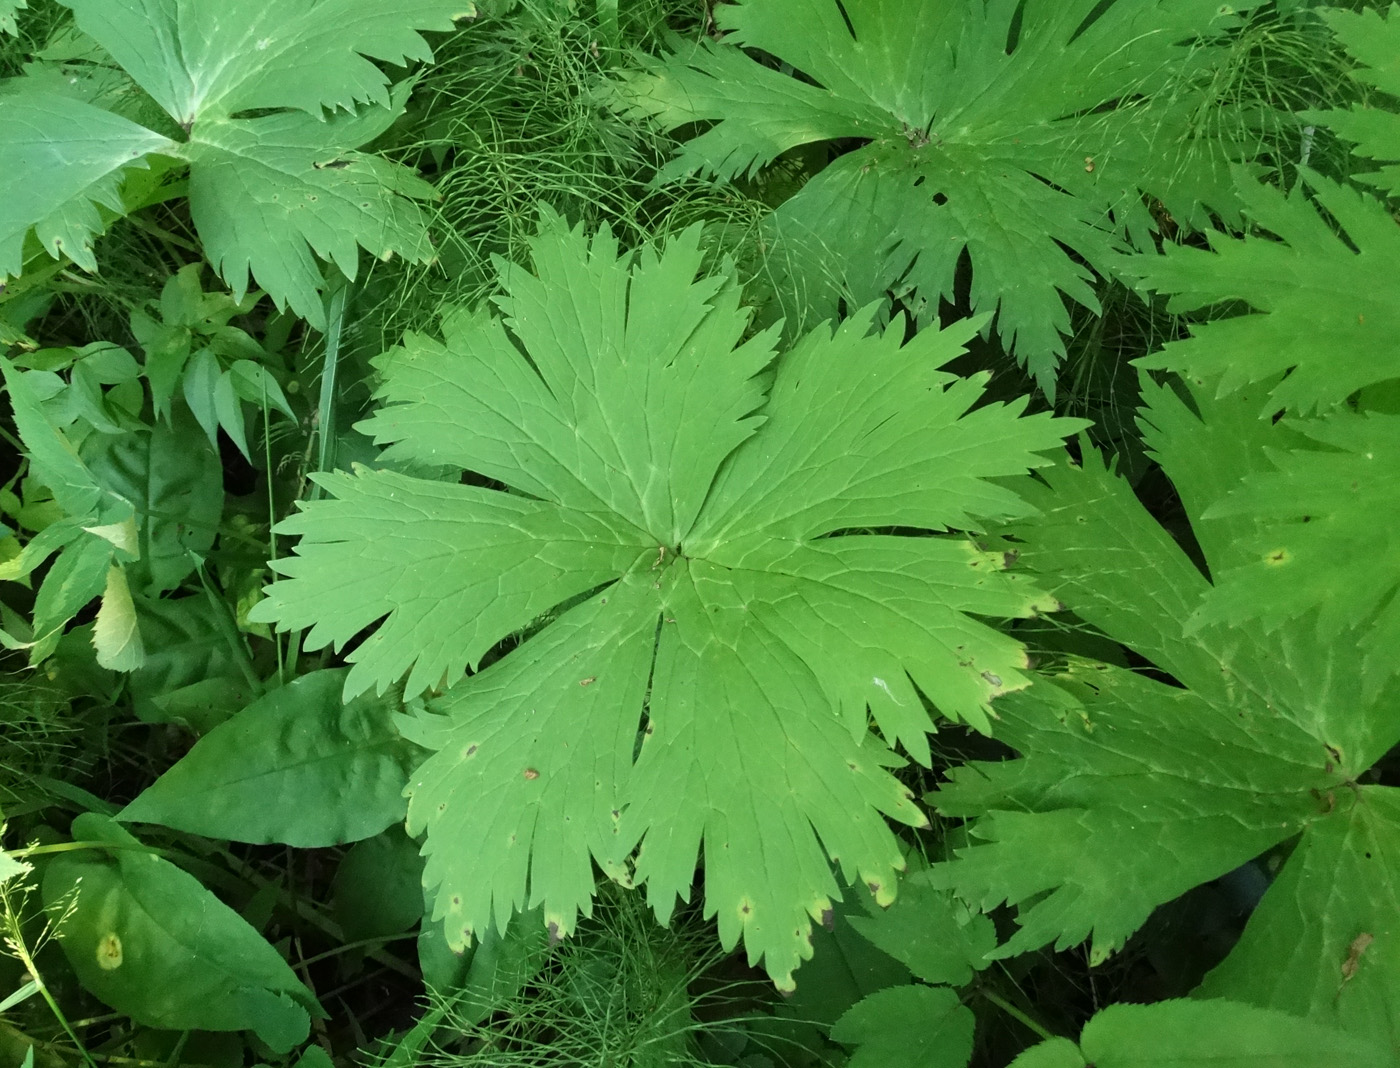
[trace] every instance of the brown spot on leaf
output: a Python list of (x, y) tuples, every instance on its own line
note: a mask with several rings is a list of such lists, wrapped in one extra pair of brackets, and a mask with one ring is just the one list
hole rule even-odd
[(540, 774), (535, 768), (526, 768), (523, 773), (523, 777), (527, 780), (532, 781), (538, 779)]
[(579, 681), (579, 685), (582, 687), (586, 687), (596, 681), (597, 676), (589, 676)]

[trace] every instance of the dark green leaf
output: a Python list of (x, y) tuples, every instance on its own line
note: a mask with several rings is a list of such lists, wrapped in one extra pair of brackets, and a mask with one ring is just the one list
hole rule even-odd
[(261, 844), (276, 842), (302, 847), (326, 846), (368, 838), (403, 818), (406, 804), (402, 794), (419, 752), (399, 735), (391, 719), (399, 707), (396, 698), (361, 697), (342, 705), (343, 669), (309, 673), (264, 696), (200, 739), (191, 751), (121, 812), (122, 821), (158, 823), (209, 837)]
[(309, 1014), (324, 1015), (316, 1001), (274, 949), (247, 924), (189, 874), (143, 849), (135, 838), (107, 818), (87, 813), (74, 820), (73, 833), (78, 841), (112, 843), (111, 852), (95, 849), (60, 855), (48, 864), (42, 885), (46, 904), (63, 909), (71, 898), (72, 912), (63, 923), (61, 945), (83, 985), (111, 1007), (147, 1026), (181, 1030), (253, 1030), (275, 1051), (286, 1052), (308, 1036)]

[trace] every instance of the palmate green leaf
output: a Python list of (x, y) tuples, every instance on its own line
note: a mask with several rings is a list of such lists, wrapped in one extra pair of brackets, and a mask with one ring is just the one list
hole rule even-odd
[(319, 1004), (277, 952), (249, 924), (179, 867), (140, 848), (140, 843), (112, 820), (86, 813), (74, 820), (73, 833), (77, 841), (111, 844), (110, 851), (91, 849), (62, 854), (46, 866), (42, 890), (48, 907), (73, 908), (62, 924), (60, 942), (82, 985), (108, 1005), (145, 1026), (175, 1030), (253, 1030), (272, 1050), (284, 1053), (307, 1038), (310, 1014), (323, 1017)]
[[(862, 305), (900, 283), (932, 306), (953, 294), (956, 265), (965, 250), (973, 266), (969, 302), (974, 311), (997, 312), (1001, 340), (1050, 389), (1070, 318), (1063, 297), (1097, 311), (1093, 271), (1108, 272), (1117, 224), (1145, 237), (1152, 225), (1140, 202), (1143, 193), (1159, 198), (1181, 222), (1204, 222), (1206, 207), (1234, 215), (1224, 148), (1188, 150), (1190, 111), (1207, 103), (1184, 94), (1151, 95), (1165, 84), (1215, 62), (1211, 47), (1185, 43), (1221, 25), (1232, 10), (1192, 0), (1126, 0), (1107, 6), (1091, 0), (978, 0), (933, 4), (917, 0), (752, 0), (715, 10), (726, 43), (703, 42), (628, 78), (618, 88), (621, 108), (672, 129), (712, 120), (716, 124), (683, 145), (662, 179), (698, 172), (729, 178), (756, 171), (785, 151), (817, 142), (857, 139), (867, 144), (836, 159), (777, 210), (772, 227), (815, 319), (834, 312), (838, 296)], [(793, 66), (790, 75), (749, 57), (734, 46), (756, 49)]]
[(397, 700), (363, 697), (342, 705), (343, 669), (309, 673), (261, 697), (198, 740), (191, 751), (123, 809), (118, 818), (125, 822), (156, 823), (207, 837), (260, 844), (281, 843), (303, 848), (325, 847), (365, 839), (402, 820), (404, 812), (403, 790), (420, 754), (399, 736), (391, 723)]
[(325, 119), (294, 111), (241, 120), (217, 119), (198, 122), (184, 151), (191, 164), (190, 209), (207, 256), (239, 300), (249, 290), (250, 274), (280, 307), (285, 304), (313, 323), (321, 323), (318, 257), (332, 261), (346, 277), (355, 277), (360, 246), (384, 258), (397, 254), (419, 263), (431, 255), (423, 215), (413, 200), (433, 198), (434, 190), (405, 167), (352, 150), (382, 133), (402, 109), (408, 95), (405, 87), (394, 94), (393, 106)]
[[(1348, 11), (1331, 8), (1320, 12), (1350, 55), (1361, 67), (1352, 74), (1357, 80), (1377, 88), (1392, 98), (1400, 98), (1400, 66), (1395, 58), (1400, 54), (1400, 7), (1392, 3), (1385, 15), (1376, 10)], [(1400, 194), (1400, 117), (1393, 102), (1380, 108), (1371, 100), (1367, 106), (1353, 105), (1351, 109), (1306, 112), (1301, 116), (1305, 121), (1327, 126), (1344, 139), (1354, 143), (1353, 151), (1356, 155), (1384, 164), (1377, 172), (1358, 176), (1392, 196)]]
[[(408, 675), (407, 693), (451, 687), (401, 730), (435, 752), (412, 777), (409, 829), (427, 831), (425, 882), (453, 947), (537, 905), (552, 933), (563, 937), (591, 907), (596, 864), (618, 881), (642, 884), (663, 921), (691, 891), (698, 851), (704, 849), (706, 906), (728, 947), (742, 937), (782, 987), (810, 951), (806, 934), (841, 893), (831, 863), (888, 902), (902, 858), (883, 816), (920, 826), (925, 819), (887, 769), (898, 764), (890, 743), (927, 760), (925, 697), (944, 715), (986, 727), (994, 697), (1024, 685), (1025, 650), (973, 616), (1023, 617), (1055, 606), (994, 553), (946, 532), (1026, 514), (1026, 505), (994, 480), (1038, 465), (1074, 423), (1021, 415), (1023, 404), (980, 406), (982, 384), (940, 371), (978, 324), (925, 333), (901, 347), (902, 326), (869, 337), (873, 308), (774, 359), (771, 331), (741, 342), (748, 318), (729, 278), (699, 277), (698, 229), (628, 257), (606, 231), (591, 240), (548, 213), (533, 247), (534, 271), (501, 263), (503, 315), (449, 313), (441, 342), (413, 334), (381, 359), (383, 408), (364, 424), (394, 462), (473, 472), (472, 484), (432, 482), (383, 470), (321, 476), (328, 495), (277, 528), (302, 540), (251, 619), (310, 629), (307, 648), (351, 642), (347, 695)], [(524, 641), (476, 675), (459, 680), (504, 638), (522, 632)], [(879, 533), (914, 528), (940, 536)]]
[(322, 108), (354, 110), (361, 102), (389, 106), (388, 79), (366, 56), (402, 65), (410, 60), (431, 60), (432, 52), (417, 30), (451, 30), (455, 20), (475, 14), (471, 0), (406, 0), (392, 5), (372, 4), (359, 0), (233, 0), (218, 4), (177, 0), (60, 0), (73, 11), (79, 27), (100, 43), (175, 120), (187, 128), (201, 117), (227, 117), (246, 110), (295, 107), (319, 118)]
[(1179, 999), (1148, 1005), (1117, 1004), (1098, 1012), (1083, 1029), (1077, 1045), (1065, 1038), (1054, 1038), (1029, 1049), (1013, 1060), (1011, 1068), (1195, 1068), (1205, 1064), (1227, 1068), (1380, 1068), (1393, 1063), (1391, 1051), (1366, 1040), (1294, 1015), (1224, 1000), (1195, 1001)]
[(0, 278), (19, 276), (23, 267), (25, 237), (32, 229), (43, 247), (56, 258), (66, 255), (87, 271), (97, 270), (91, 240), (106, 227), (98, 206), (120, 215), (124, 209), (119, 190), (127, 169), (144, 165), (147, 154), (173, 151), (176, 145), (167, 138), (98, 107), (54, 93), (31, 91), (6, 96), (0, 110), (0, 144), (4, 147), (5, 165), (0, 171)]
[(1198, 622), (1235, 623), (1259, 619), (1271, 623), (1298, 618), (1317, 608), (1318, 629), (1329, 639), (1361, 622), (1368, 624), (1358, 643), (1377, 682), (1400, 668), (1393, 655), (1400, 638), (1400, 505), (1400, 415), (1338, 411), (1320, 420), (1292, 420), (1286, 424), (1314, 447), (1277, 453), (1276, 469), (1255, 474), (1207, 514), (1211, 516), (1246, 516), (1260, 522), (1261, 528), (1244, 544), (1251, 551), (1249, 561), (1221, 572), (1220, 583), (1197, 614)]
[[(241, 300), (252, 274), (275, 302), (324, 329), (318, 254), (353, 278), (360, 246), (377, 256), (404, 255), (420, 261), (430, 255), (423, 214), (413, 202), (433, 193), (405, 167), (353, 151), (382, 133), (403, 108), (409, 86), (389, 91), (387, 78), (367, 57), (399, 63), (432, 56), (419, 30), (445, 30), (473, 11), (469, 0), (414, 0), (387, 6), (368, 0), (236, 0), (216, 4), (187, 0), (70, 0), (76, 20), (189, 135), (185, 142), (173, 141), (81, 102), (33, 88), (8, 97), (0, 125), (0, 148), (20, 161), (0, 184), (0, 275), (19, 272), (25, 235), (33, 228), (51, 254), (67, 253), (88, 270), (95, 269), (89, 239), (103, 224), (95, 203), (121, 215), (121, 169), (154, 152), (186, 159), (191, 167), (191, 213), (210, 258)], [(322, 122), (323, 108), (350, 110)], [(257, 118), (238, 117), (251, 109), (274, 112)]]
[(1400, 322), (1400, 233), (1384, 203), (1304, 169), (1302, 184), (1289, 196), (1238, 171), (1240, 197), (1249, 220), (1271, 236), (1210, 233), (1211, 250), (1172, 244), (1163, 255), (1135, 256), (1125, 267), (1145, 288), (1169, 296), (1168, 310), (1186, 313), (1239, 300), (1251, 309), (1251, 313), (1194, 325), (1189, 339), (1171, 342), (1138, 364), (1215, 382), (1220, 396), (1268, 379), (1274, 382), (1258, 413), (1326, 411), (1362, 387), (1400, 376), (1400, 349), (1394, 344)]
[[(1212, 993), (1332, 1021), (1368, 1038), (1394, 1043), (1392, 1007), (1400, 1003), (1395, 927), (1386, 910), (1400, 876), (1400, 855), (1386, 845), (1397, 835), (1395, 788), (1356, 785), (1366, 771), (1400, 739), (1400, 705), (1394, 685), (1372, 691), (1358, 664), (1355, 630), (1321, 642), (1310, 620), (1266, 632), (1256, 625), (1186, 627), (1209, 582), (1087, 445), (1082, 468), (1058, 468), (1032, 500), (1046, 508), (1043, 517), (1016, 528), (1025, 562), (1035, 571), (1056, 576), (1054, 591), (1080, 616), (1131, 647), (1181, 685), (1101, 664), (1072, 660), (1046, 684), (1001, 701), (998, 734), (1024, 755), (1020, 760), (960, 768), (932, 800), (946, 814), (980, 817), (972, 833), (984, 840), (935, 870), (944, 884), (985, 909), (1005, 899), (1021, 905), (1021, 928), (995, 955), (1006, 956), (1053, 941), (1061, 948), (1091, 936), (1095, 961), (1116, 950), (1158, 905), (1298, 835), (1302, 838), (1249, 924), (1244, 938), (1208, 988)], [(1170, 389), (1148, 386), (1145, 419), (1164, 468), (1181, 493), (1212, 569), (1240, 557), (1229, 535), (1241, 529), (1242, 516), (1213, 517), (1208, 502), (1221, 488), (1221, 471), (1261, 469), (1265, 434), (1223, 435), (1212, 424), (1239, 425), (1255, 412), (1262, 393), (1213, 401), (1206, 386), (1193, 394), (1199, 417)], [(1372, 934), (1377, 955), (1347, 970), (1349, 948), (1360, 934)]]

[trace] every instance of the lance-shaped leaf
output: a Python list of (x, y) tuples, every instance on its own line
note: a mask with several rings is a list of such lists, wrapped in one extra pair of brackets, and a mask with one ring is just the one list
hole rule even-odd
[[(796, 146), (853, 139), (866, 144), (837, 158), (780, 207), (772, 222), (780, 271), (784, 260), (813, 320), (834, 313), (838, 296), (860, 305), (897, 286), (932, 306), (954, 295), (955, 271), (965, 251), (973, 267), (969, 302), (974, 311), (997, 312), (1001, 340), (1050, 389), (1070, 320), (1064, 297), (1096, 311), (1093, 270), (1108, 271), (1117, 225), (1145, 238), (1152, 225), (1141, 203), (1142, 192), (1158, 197), (1179, 221), (1204, 222), (1203, 206), (1234, 214), (1224, 151), (1190, 146), (1189, 114), (1208, 102), (1179, 92), (1153, 97), (1154, 91), (1215, 61), (1214, 49), (1193, 41), (1233, 10), (1197, 0), (1071, 0), (969, 0), (936, 4), (918, 0), (751, 0), (715, 9), (716, 22), (729, 33), (721, 45), (705, 39), (620, 85), (620, 107), (673, 129), (711, 120), (715, 124), (685, 144), (662, 178), (702, 172), (726, 179), (755, 171)], [(792, 65), (788, 74), (736, 48), (751, 48)]]
[[(1016, 528), (1028, 566), (1050, 577), (1055, 592), (1082, 617), (1134, 649), (1178, 684), (1106, 665), (1072, 660), (1047, 683), (1000, 701), (999, 735), (1024, 755), (1019, 759), (960, 768), (932, 799), (941, 812), (978, 818), (972, 833), (983, 840), (940, 868), (940, 882), (986, 908), (1006, 899), (1021, 906), (1021, 929), (996, 954), (1003, 957), (1053, 941), (1062, 948), (1090, 936), (1095, 961), (1118, 949), (1154, 908), (1300, 834), (1300, 841), (1210, 991), (1267, 1007), (1329, 1019), (1345, 1029), (1394, 1044), (1394, 1006), (1400, 1003), (1399, 929), (1388, 911), (1400, 878), (1396, 788), (1358, 785), (1361, 776), (1400, 739), (1400, 701), (1393, 685), (1371, 697), (1356, 656), (1357, 631), (1320, 642), (1310, 621), (1266, 633), (1259, 625), (1186, 627), (1209, 582), (1186, 555), (1087, 445), (1082, 468), (1058, 468), (1034, 499), (1045, 508), (1044, 516)], [(1210, 519), (1209, 501), (1222, 493), (1222, 471), (1248, 472), (1266, 466), (1262, 444), (1275, 429), (1253, 418), (1264, 391), (1213, 402), (1206, 387), (1196, 393), (1197, 417), (1170, 388), (1149, 386), (1145, 417), (1148, 440), (1179, 491), (1213, 570), (1228, 566), (1244, 554), (1234, 535), (1252, 520), (1234, 514)], [(1367, 956), (1347, 963), (1363, 934)], [(1228, 426), (1251, 427), (1250, 433), (1220, 432)]]
[(57, 857), (46, 867), (42, 889), (47, 906), (72, 909), (61, 927), (61, 944), (82, 985), (107, 1004), (145, 1026), (174, 1030), (252, 1030), (275, 1051), (285, 1052), (306, 1039), (310, 1016), (324, 1017), (323, 1010), (280, 955), (240, 916), (176, 865), (142, 849), (140, 843), (112, 820), (88, 812), (74, 820), (73, 835), (90, 847)]
[(403, 788), (420, 754), (400, 736), (391, 723), (397, 700), (365, 696), (342, 704), (343, 669), (311, 672), (261, 697), (199, 739), (194, 748), (119, 813), (121, 821), (156, 823), (205, 836), (259, 844), (278, 842), (304, 848), (324, 847), (365, 839), (402, 820), (404, 813)]
[[(926, 761), (929, 699), (941, 713), (986, 727), (993, 697), (1024, 685), (1025, 650), (973, 616), (1027, 616), (1055, 604), (961, 532), (1028, 509), (994, 479), (1038, 465), (1074, 423), (1020, 414), (1024, 405), (981, 405), (981, 384), (940, 371), (978, 324), (924, 333), (902, 347), (902, 326), (870, 337), (871, 308), (832, 332), (824, 327), (775, 360), (772, 330), (748, 339), (737, 287), (726, 277), (701, 277), (697, 229), (636, 257), (621, 254), (607, 231), (589, 239), (547, 214), (531, 270), (501, 263), (503, 315), (449, 313), (440, 342), (413, 334), (381, 359), (383, 408), (365, 424), (391, 461), (471, 472), (465, 484), (427, 481), (386, 470), (322, 476), (328, 496), (278, 528), (302, 539), (252, 618), (310, 630), (308, 647), (352, 641), (347, 693), (388, 685), (407, 671), (409, 696), (433, 686), (452, 688), (402, 730), (435, 752), (412, 777), (409, 828), (427, 831), (425, 884), (454, 947), (536, 905), (559, 937), (591, 908), (596, 864), (618, 881), (642, 883), (663, 920), (690, 892), (699, 850), (704, 850), (706, 908), (730, 947), (740, 938), (784, 988), (809, 949), (807, 933), (841, 891), (831, 866), (890, 900), (902, 858), (884, 817), (919, 826), (925, 821), (891, 773), (894, 742)], [(458, 681), (509, 636), (486, 669)]]

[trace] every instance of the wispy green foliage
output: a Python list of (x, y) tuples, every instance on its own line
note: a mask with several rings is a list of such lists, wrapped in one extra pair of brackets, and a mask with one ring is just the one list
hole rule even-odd
[[(700, 277), (696, 230), (633, 260), (604, 232), (591, 241), (549, 215), (534, 246), (535, 273), (502, 263), (502, 318), (457, 312), (444, 321), (445, 344), (415, 335), (382, 359), (384, 408), (363, 427), (387, 448), (383, 461), (465, 469), (513, 491), (364, 470), (319, 478), (330, 496), (278, 528), (303, 539), (253, 617), (311, 630), (310, 648), (373, 631), (352, 651), (348, 695), (408, 673), (407, 693), (452, 686), (430, 715), (402, 729), (437, 752), (413, 778), (409, 824), (428, 831), (426, 882), (438, 887), (434, 913), (455, 945), (537, 903), (559, 936), (591, 905), (594, 860), (617, 880), (642, 882), (663, 921), (690, 892), (698, 847), (705, 846), (706, 906), (728, 947), (741, 937), (783, 987), (809, 948), (804, 933), (840, 893), (828, 857), (888, 900), (901, 858), (881, 814), (918, 826), (924, 819), (885, 768), (899, 762), (867, 728), (868, 707), (885, 738), (927, 763), (925, 694), (943, 714), (986, 727), (991, 698), (1025, 685), (1023, 649), (970, 615), (1027, 616), (1054, 604), (964, 537), (879, 534), (879, 529), (967, 530), (1027, 512), (1021, 500), (992, 480), (1037, 466), (1073, 424), (1019, 415), (1023, 404), (974, 407), (983, 384), (941, 372), (976, 324), (900, 342), (898, 329), (869, 337), (869, 309), (832, 332), (823, 326), (773, 363), (772, 330), (740, 343), (747, 317), (726, 277)], [(458, 683), (498, 642), (555, 609), (559, 617), (485, 670)]]
[[(974, 311), (998, 311), (997, 334), (1048, 390), (1070, 322), (1062, 297), (1097, 311), (1093, 272), (1107, 273), (1117, 231), (1145, 238), (1153, 225), (1140, 198), (1155, 197), (1181, 223), (1202, 223), (1207, 209), (1234, 214), (1227, 173), (1229, 145), (1192, 143), (1190, 121), (1201, 100), (1164, 88), (1183, 85), (1218, 57), (1194, 38), (1231, 24), (1232, 9), (1196, 0), (1130, 0), (1106, 6), (1090, 0), (935, 4), (778, 0), (727, 5), (715, 11), (727, 39), (685, 48), (620, 85), (621, 102), (632, 114), (653, 117), (669, 130), (712, 119), (716, 124), (683, 145), (662, 179), (700, 171), (725, 179), (756, 172), (783, 153), (812, 143), (859, 140), (865, 145), (835, 158), (777, 211), (774, 223), (780, 254), (797, 261), (794, 282), (819, 317), (831, 313), (841, 295), (860, 305), (897, 286), (911, 290), (933, 312), (940, 299), (954, 299), (958, 260), (966, 251), (973, 270), (968, 302)], [(778, 69), (736, 48), (755, 49), (792, 66)]]

